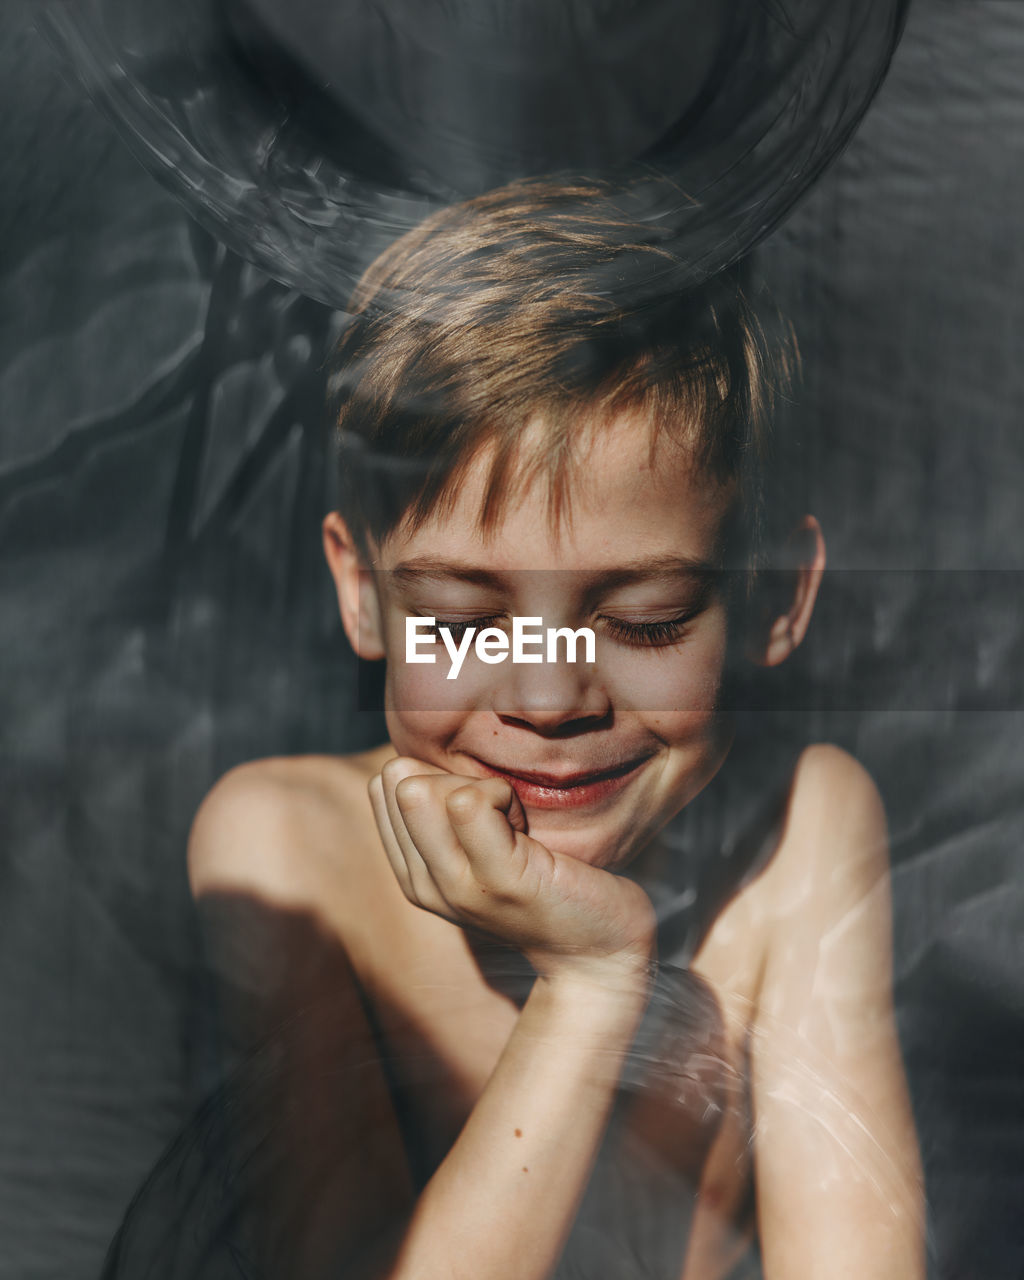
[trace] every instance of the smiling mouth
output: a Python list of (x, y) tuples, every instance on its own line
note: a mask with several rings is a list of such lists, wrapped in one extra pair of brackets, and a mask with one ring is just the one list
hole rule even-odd
[(652, 756), (644, 756), (604, 770), (555, 774), (533, 771), (504, 769), (476, 758), (489, 775), (504, 778), (512, 785), (524, 807), (539, 809), (557, 809), (585, 807), (609, 798), (627, 786)]

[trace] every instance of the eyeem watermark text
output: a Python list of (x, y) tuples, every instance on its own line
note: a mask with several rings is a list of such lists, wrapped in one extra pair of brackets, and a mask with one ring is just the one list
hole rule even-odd
[(457, 678), (471, 647), (480, 660), (489, 664), (498, 664), (510, 657), (513, 663), (553, 663), (558, 661), (559, 639), (564, 640), (565, 659), (573, 664), (577, 661), (577, 649), (580, 639), (584, 644), (584, 662), (596, 662), (596, 641), (593, 629), (585, 627), (574, 630), (570, 628), (544, 628), (540, 617), (511, 617), (511, 632), (492, 626), (478, 629), (471, 625), (466, 627), (457, 643), (450, 628), (430, 617), (408, 616), (406, 620), (406, 662), (435, 664), (437, 653), (420, 651), (435, 644), (439, 634), (450, 659), (449, 680)]

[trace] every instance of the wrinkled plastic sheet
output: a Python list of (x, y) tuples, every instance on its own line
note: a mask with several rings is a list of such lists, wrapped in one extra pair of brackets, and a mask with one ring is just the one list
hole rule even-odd
[[(234, 762), (277, 752), (358, 750), (380, 739), (381, 719), (357, 706), (354, 675), (318, 556), (317, 519), (330, 500), (317, 368), (338, 318), (274, 284), (215, 245), (136, 165), (32, 30), (30, 8), (12, 4), (1, 18), (4, 261), (0, 281), (0, 646), (2, 650), (3, 892), (0, 902), (0, 1222), (5, 1276), (93, 1276), (135, 1187), (191, 1112), (202, 1036), (194, 1021), (199, 949), (182, 867), (187, 825), (205, 790)], [(1024, 699), (1021, 694), (1024, 446), (1020, 439), (1022, 288), (1019, 211), (1024, 195), (1024, 14), (1019, 5), (923, 0), (915, 9), (888, 82), (850, 150), (759, 257), (758, 266), (799, 331), (806, 373), (800, 411), (834, 568), (801, 668), (808, 725), (853, 750), (880, 781), (892, 836), (897, 1012), (928, 1179), (935, 1275), (1010, 1279), (1024, 1266), (1020, 1205), (1024, 1202)]]

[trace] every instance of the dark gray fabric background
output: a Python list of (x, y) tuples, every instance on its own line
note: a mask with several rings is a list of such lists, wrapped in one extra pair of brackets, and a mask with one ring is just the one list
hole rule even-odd
[[(26, 0), (9, 0), (0, 11), (0, 740), (3, 848), (0, 887), (0, 1275), (9, 1278), (93, 1277), (131, 1191), (185, 1115), (195, 1038), (189, 1007), (198, 955), (182, 865), (189, 821), (206, 788), (232, 763), (268, 753), (356, 749), (380, 739), (380, 719), (355, 709), (355, 680), (318, 554), (318, 521), (329, 500), (317, 367), (336, 320), (221, 252), (140, 169), (33, 30)], [(1024, 452), (1020, 347), (1024, 334), (1024, 6), (1014, 0), (919, 0), (887, 84), (849, 152), (759, 257), (759, 267), (798, 328), (807, 370), (798, 417), (835, 572), (802, 663), (803, 696), (820, 732), (854, 749), (878, 778), (889, 808), (893, 841), (899, 1015), (929, 1177), (937, 1276), (1016, 1280), (1024, 1273), (1024, 643)]]

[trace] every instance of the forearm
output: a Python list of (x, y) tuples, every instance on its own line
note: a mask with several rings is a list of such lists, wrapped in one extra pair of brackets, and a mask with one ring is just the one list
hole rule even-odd
[(647, 1003), (647, 975), (641, 971), (610, 983), (538, 979), (489, 1082), (455, 1144), (421, 1195), (389, 1280), (428, 1280), (466, 1276), (476, 1280), (545, 1280), (555, 1268), (579, 1205), (608, 1122), (621, 1067)]

